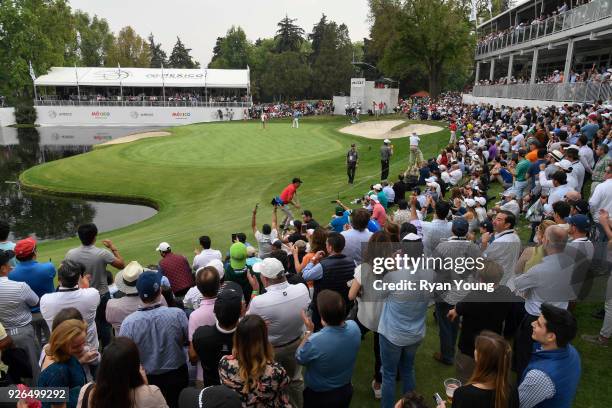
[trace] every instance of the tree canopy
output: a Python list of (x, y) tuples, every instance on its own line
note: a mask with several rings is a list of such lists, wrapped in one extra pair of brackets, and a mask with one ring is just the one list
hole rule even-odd
[(185, 46), (179, 37), (177, 37), (177, 41), (174, 46), (171, 54), (168, 60), (168, 66), (171, 68), (186, 68), (188, 69), (199, 68), (199, 63), (192, 58), (190, 54), (191, 49), (185, 47)]

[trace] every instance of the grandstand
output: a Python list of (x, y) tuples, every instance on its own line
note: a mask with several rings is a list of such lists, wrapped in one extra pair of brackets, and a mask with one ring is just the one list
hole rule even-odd
[(250, 70), (137, 68), (63, 67), (52, 67), (48, 73), (35, 79), (35, 104), (38, 115), (38, 125), (102, 125), (168, 125), (221, 120), (242, 119), (246, 110), (252, 106), (250, 91)]
[(595, 0), (586, 2), (578, 0), (528, 0), (478, 25), (477, 29), (478, 41), (475, 52), (475, 83), (472, 92), (464, 95), (464, 102), (469, 103), (487, 102), (499, 105), (522, 106), (539, 106), (557, 102), (579, 103), (612, 99), (612, 0)]

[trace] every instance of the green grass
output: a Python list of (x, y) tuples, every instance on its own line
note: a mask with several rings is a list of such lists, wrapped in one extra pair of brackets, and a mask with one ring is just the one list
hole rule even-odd
[[(141, 223), (100, 235), (99, 240), (111, 238), (127, 261), (136, 260), (143, 264), (157, 263), (156, 244), (168, 240), (174, 250), (191, 258), (199, 236), (205, 234), (211, 236), (214, 247), (225, 251), (229, 248), (231, 233), (244, 231), (253, 243), (249, 216), (254, 205), (259, 202), (258, 225), (270, 221), (272, 208), (268, 203), (297, 175), (305, 182), (298, 191), (303, 208), (312, 210), (317, 220), (325, 225), (336, 207), (330, 201), (340, 197), (345, 203), (367, 192), (370, 184), (377, 182), (380, 174), (379, 149), (381, 141), (350, 136), (336, 131), (347, 124), (346, 118), (317, 118), (302, 119), (300, 129), (290, 129), (290, 121), (272, 121), (266, 130), (262, 130), (258, 121), (202, 124), (173, 128), (171, 136), (106, 147), (85, 154), (41, 165), (24, 172), (19, 179), (24, 185), (45, 191), (150, 203), (160, 210), (157, 215)], [(600, 349), (576, 340), (583, 359), (583, 374), (575, 406), (583, 408), (612, 406), (612, 399), (605, 390), (610, 383), (611, 349)], [(454, 369), (443, 366), (434, 361), (431, 356), (438, 346), (437, 328), (429, 311), (426, 339), (419, 349), (416, 361), (417, 390), (429, 399), (434, 392), (443, 393), (442, 380), (454, 374)], [(379, 407), (370, 389), (373, 368), (372, 339), (368, 334), (360, 351), (353, 380), (355, 386), (354, 407)], [(79, 245), (76, 238), (42, 243), (39, 249), (39, 259), (52, 259), (57, 265), (69, 248)], [(448, 130), (422, 136), (421, 147), (425, 157), (431, 157), (444, 147), (448, 139)], [(361, 155), (354, 186), (348, 185), (344, 165), (346, 150), (354, 141)], [(390, 179), (404, 171), (407, 162), (408, 142), (404, 140), (394, 140), (395, 152), (391, 165)], [(600, 305), (586, 304), (577, 308), (581, 333), (597, 333), (602, 321), (591, 319), (589, 313)], [(522, 225), (519, 232), (525, 240), (529, 229)]]

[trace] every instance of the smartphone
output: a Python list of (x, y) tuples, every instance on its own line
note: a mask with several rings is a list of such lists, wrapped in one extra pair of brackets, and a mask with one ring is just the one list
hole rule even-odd
[(436, 407), (442, 403), (443, 402), (444, 402), (440, 395), (438, 393), (434, 393), (433, 397), (434, 401), (434, 406), (436, 406)]
[(236, 233), (232, 233), (231, 237), (231, 241), (232, 243), (236, 242), (237, 238), (237, 234)]

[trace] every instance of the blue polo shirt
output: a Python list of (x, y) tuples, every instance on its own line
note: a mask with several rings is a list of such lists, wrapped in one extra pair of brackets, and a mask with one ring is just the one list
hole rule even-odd
[(303, 365), (307, 368), (304, 378), (306, 386), (317, 393), (332, 390), (350, 384), (361, 340), (361, 333), (356, 323), (348, 319), (343, 326), (326, 326), (320, 331), (312, 335), (296, 352), (296, 358), (299, 364)]
[(342, 232), (344, 229), (344, 225), (349, 223), (349, 216), (350, 212), (348, 211), (344, 211), (343, 215), (340, 217), (336, 216), (331, 220), (330, 224), (335, 232)]
[(501, 167), (499, 171), (500, 176), (501, 176), (505, 183), (512, 183), (513, 181), (513, 177), (510, 171), (505, 168)]
[[(15, 268), (9, 273), (8, 278), (14, 281), (27, 283), (40, 299), (45, 294), (55, 292), (54, 281), (56, 273), (54, 265), (51, 262), (39, 263), (35, 260), (31, 260), (29, 261), (19, 262)], [(32, 313), (36, 313), (40, 311), (39, 305), (31, 308)]]

